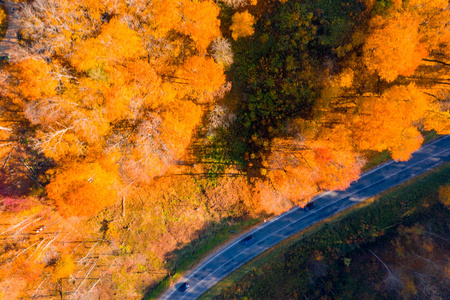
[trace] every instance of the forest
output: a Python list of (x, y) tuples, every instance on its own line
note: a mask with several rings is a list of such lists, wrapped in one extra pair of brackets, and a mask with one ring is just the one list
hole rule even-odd
[(79, 297), (110, 299), (141, 299), (165, 280), (169, 280), (205, 241), (220, 233), (285, 211), (296, 205), (304, 205), (316, 194), (327, 190), (344, 189), (359, 177), (368, 162), (379, 153), (388, 153), (393, 160), (406, 160), (423, 144), (425, 136), (450, 134), (450, 8), (448, 0), (218, 0), (78, 0), (30, 0), (20, 2), (20, 9), (12, 16), (18, 20), (18, 52), (10, 62), (0, 62), (0, 191), (1, 199), (0, 298), (11, 299), (42, 297), (54, 298)]

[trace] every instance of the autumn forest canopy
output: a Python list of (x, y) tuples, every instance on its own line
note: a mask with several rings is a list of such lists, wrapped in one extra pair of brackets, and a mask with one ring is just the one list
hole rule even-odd
[[(3, 202), (4, 210), (14, 217), (22, 200), (37, 197), (38, 202), (68, 220), (109, 219), (101, 228), (101, 234), (126, 254), (148, 252), (145, 262), (154, 269), (171, 269), (164, 265), (168, 253), (198, 236), (198, 230), (210, 222), (256, 214), (280, 213), (297, 204), (302, 205), (320, 191), (345, 188), (358, 179), (369, 156), (385, 150), (396, 160), (407, 160), (423, 143), (425, 133), (433, 130), (438, 134), (450, 134), (450, 9), (448, 0), (272, 0), (268, 1), (224, 0), (124, 0), (102, 1), (35, 0), (23, 3), (19, 12), (20, 52), (15, 60), (0, 68), (0, 180), (0, 192), (9, 202)], [(75, 267), (65, 251), (52, 266), (57, 281)], [(133, 222), (117, 221), (110, 214), (125, 205), (125, 200), (137, 213)], [(134, 233), (123, 234), (125, 227), (141, 228)], [(141, 244), (143, 235), (155, 245)], [(158, 274), (146, 283), (154, 283)], [(132, 285), (135, 290), (145, 289)]]

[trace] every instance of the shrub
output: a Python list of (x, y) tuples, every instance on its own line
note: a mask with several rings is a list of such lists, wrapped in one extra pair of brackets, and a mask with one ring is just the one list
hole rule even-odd
[(225, 66), (229, 66), (230, 65), (234, 62), (233, 57), (233, 53), (231, 48), (231, 44), (227, 39), (220, 37), (219, 37), (213, 41), (211, 46), (212, 50), (212, 55), (216, 62), (221, 65)]
[(253, 15), (251, 15), (247, 10), (241, 13), (237, 13), (233, 15), (232, 20), (233, 24), (230, 28), (232, 31), (232, 36), (234, 40), (236, 40), (240, 37), (244, 37), (253, 35), (254, 31), (253, 23), (254, 24), (255, 23), (255, 19)]

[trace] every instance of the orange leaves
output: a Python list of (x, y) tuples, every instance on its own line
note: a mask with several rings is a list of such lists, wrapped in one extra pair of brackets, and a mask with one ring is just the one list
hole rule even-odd
[(430, 130), (434, 129), (438, 134), (450, 134), (450, 95), (445, 88), (438, 92), (433, 101), (430, 103), (429, 108), (423, 120), (424, 128), (426, 130)]
[(411, 0), (409, 1), (408, 2), (408, 6), (416, 10), (437, 9), (444, 9), (448, 7), (448, 1), (446, 0)]
[(136, 130), (136, 134), (130, 137), (134, 146), (130, 149), (126, 148), (122, 149), (124, 158), (122, 169), (125, 177), (136, 182), (143, 182), (147, 183), (155, 176), (162, 175), (174, 161), (182, 156), (190, 141), (195, 126), (199, 123), (202, 113), (200, 107), (188, 101), (177, 101), (168, 105), (157, 114), (149, 114)]
[(123, 66), (117, 66), (108, 73), (108, 85), (103, 86), (101, 91), (104, 98), (103, 106), (105, 110), (108, 119), (113, 122), (125, 119), (135, 119), (140, 117), (140, 112), (144, 106), (154, 109), (160, 105), (171, 101), (161, 96), (162, 81), (151, 65), (144, 61), (141, 60), (137, 61), (133, 61)]
[[(122, 155), (116, 159), (125, 175), (131, 169), (140, 171), (135, 174), (159, 175), (175, 160), (181, 156), (189, 143), (191, 135), (201, 116), (201, 107), (193, 103), (211, 101), (214, 97), (214, 92), (225, 82), (224, 71), (212, 58), (206, 56), (206, 50), (212, 40), (220, 36), (218, 16), (220, 9), (213, 1), (183, 1), (173, 0), (100, 2), (91, 0), (74, 1), (56, 0), (43, 4), (44, 9), (31, 5), (27, 15), (28, 34), (38, 41), (42, 36), (42, 49), (51, 49), (43, 46), (49, 43), (71, 65), (66, 71), (56, 59), (48, 65), (41, 61), (26, 60), (18, 66), (19, 90), (25, 99), (25, 116), (37, 128), (30, 139), (33, 147), (59, 163), (82, 156), (93, 159), (101, 153), (113, 151)], [(53, 74), (54, 70), (65, 70), (64, 74)], [(132, 175), (135, 180), (140, 180), (140, 175)], [(85, 184), (79, 188), (81, 194), (85, 189)]]
[[(278, 167), (276, 166), (272, 166), (269, 159), (269, 171), (267, 176), (273, 186), (267, 185), (261, 192), (262, 201), (266, 194), (278, 194), (277, 198), (282, 197), (278, 201), (284, 198), (296, 203), (309, 199), (319, 191), (316, 183), (317, 173), (308, 166), (306, 161), (300, 155), (296, 156), (292, 155), (291, 157), (283, 157), (285, 160), (284, 164)], [(283, 155), (279, 152), (273, 152), (272, 156)], [(295, 164), (290, 164), (294, 159), (296, 160)], [(271, 188), (275, 191), (270, 192)]]
[(244, 37), (248, 36), (253, 35), (254, 31), (253, 24), (255, 23), (255, 19), (253, 15), (251, 15), (247, 10), (245, 11), (239, 14), (239, 12), (234, 14), (232, 18), (233, 23), (230, 28), (232, 32), (232, 36), (234, 40), (236, 40), (240, 37)]
[(395, 160), (405, 161), (411, 158), (411, 154), (415, 151), (420, 148), (424, 140), (420, 132), (414, 127), (408, 127), (398, 134), (397, 139), (392, 145), (388, 148), (391, 153), (392, 158)]
[(350, 183), (358, 179), (362, 168), (365, 163), (364, 159), (358, 154), (353, 149), (350, 137), (343, 126), (338, 126), (331, 129), (324, 129), (325, 133), (321, 133), (315, 140), (306, 142), (305, 145), (309, 150), (305, 157), (308, 161), (308, 165), (316, 171), (316, 184), (322, 189), (331, 190), (335, 189), (342, 190), (348, 187)]
[(15, 271), (13, 274), (23, 278), (27, 281), (27, 283), (31, 284), (35, 281), (43, 274), (44, 264), (30, 259), (24, 255), (17, 257), (10, 266), (9, 271)]
[(112, 19), (111, 21), (102, 26), (102, 30), (99, 36), (78, 43), (75, 52), (71, 58), (72, 65), (81, 71), (85, 71), (99, 67), (110, 67), (118, 63), (138, 57), (144, 53), (142, 41), (137, 32), (128, 28), (127, 25), (116, 19)]
[[(280, 214), (288, 210), (298, 203), (299, 198), (297, 200), (296, 195), (292, 196), (291, 197), (296, 199), (297, 201), (294, 202), (290, 200), (290, 194), (288, 192), (287, 194), (283, 193), (284, 190), (279, 191), (278, 189), (274, 189), (269, 182), (264, 183), (262, 182), (258, 182), (257, 187), (259, 194), (260, 199), (258, 204), (256, 206), (256, 210), (271, 214)], [(287, 181), (282, 180), (280, 181), (286, 183), (286, 190), (289, 191), (289, 188), (292, 188)]]
[(97, 38), (101, 44), (108, 53), (105, 53), (110, 61), (119, 62), (125, 60), (133, 59), (143, 53), (143, 46), (141, 38), (136, 31), (129, 29), (127, 25), (116, 19), (113, 19), (101, 28), (103, 29)]
[(424, 126), (425, 130), (430, 130), (434, 129), (438, 134), (450, 134), (450, 110), (444, 111), (434, 110), (430, 110), (426, 115), (426, 116), (423, 122), (424, 122)]
[(206, 53), (206, 50), (212, 40), (220, 36), (220, 21), (218, 17), (220, 9), (212, 0), (200, 1), (193, 1), (189, 0), (181, 2), (177, 0), (157, 0), (152, 2), (151, 10), (152, 14), (151, 22), (152, 30), (147, 31), (157, 38), (162, 38), (166, 36), (170, 30), (176, 30), (191, 38), (200, 53)]
[(216, 63), (213, 58), (202, 56), (194, 56), (187, 59), (185, 63), (179, 72), (182, 79), (188, 84), (186, 88), (192, 91), (194, 99), (196, 98), (202, 102), (210, 100), (208, 96), (218, 89), (221, 85), (225, 83), (225, 79), (223, 67)]
[(91, 0), (81, 0), (83, 1), (78, 1), (83, 7), (84, 9), (88, 11), (89, 15), (89, 17), (96, 20), (100, 19), (102, 13), (103, 13), (107, 10), (106, 6), (109, 5), (103, 1)]
[(0, 7), (0, 23), (3, 27), (5, 25), (3, 25), (6, 19), (6, 15), (5, 11), (3, 7)]
[(180, 7), (180, 0), (156, 0), (152, 2), (152, 24), (154, 28), (153, 34), (158, 38), (165, 36), (169, 30), (174, 29), (178, 29), (180, 25), (181, 20)]
[(49, 198), (55, 201), (59, 212), (65, 216), (90, 216), (99, 212), (104, 208), (115, 203), (116, 197), (115, 185), (118, 183), (117, 172), (107, 169), (97, 162), (92, 163), (86, 162), (74, 162), (59, 170), (51, 182), (46, 188)]
[(429, 106), (429, 98), (414, 85), (411, 84), (408, 86), (396, 86), (388, 90), (380, 97), (370, 97), (361, 100), (360, 108), (358, 114), (354, 119), (354, 136), (360, 149), (369, 149), (379, 151), (387, 149), (391, 152), (393, 158), (397, 160), (404, 160), (408, 159), (411, 153), (419, 148), (422, 142), (422, 138), (420, 134), (414, 126), (413, 122), (417, 121), (425, 116)]
[(199, 122), (202, 114), (201, 108), (193, 103), (188, 101), (179, 101), (171, 104), (167, 108), (161, 115), (166, 125), (162, 129), (162, 138), (169, 147), (179, 158), (189, 143), (192, 132)]
[(54, 267), (52, 274), (53, 279), (56, 281), (60, 279), (68, 277), (73, 273), (75, 268), (75, 264), (72, 257), (69, 253), (63, 253), (58, 259)]
[[(321, 190), (344, 189), (348, 187), (351, 182), (358, 179), (365, 161), (362, 157), (353, 150), (348, 130), (342, 125), (331, 128), (312, 127), (309, 122), (298, 119), (292, 125), (291, 134), (295, 137), (273, 140), (272, 151), (268, 161), (269, 169), (268, 178), (272, 185), (277, 201), (284, 198), (297, 203), (306, 201)], [(265, 186), (261, 191), (262, 201), (270, 190), (270, 186)]]
[(205, 1), (194, 1), (188, 0), (183, 2), (183, 10), (184, 20), (180, 29), (181, 32), (191, 37), (197, 46), (198, 50), (202, 53), (205, 53), (207, 48), (214, 38), (220, 36), (220, 22), (218, 19), (220, 9), (216, 4), (209, 0)]
[(371, 30), (363, 49), (364, 55), (363, 59), (365, 64), (370, 71), (377, 72), (380, 77), (389, 82), (393, 81), (400, 75), (407, 76), (412, 74), (419, 65), (422, 59), (428, 55), (424, 47), (419, 40), (419, 20), (407, 12), (394, 14), (391, 18), (385, 19), (380, 16), (374, 17), (371, 21)]
[(53, 97), (57, 92), (56, 89), (60, 83), (52, 75), (52, 67), (42, 60), (30, 59), (24, 60), (13, 66), (13, 71), (16, 75), (18, 80), (18, 91), (21, 95), (29, 100), (35, 100), (41, 98)]
[(447, 186), (441, 186), (439, 189), (439, 198), (442, 203), (448, 208), (450, 209), (450, 185), (445, 185)]

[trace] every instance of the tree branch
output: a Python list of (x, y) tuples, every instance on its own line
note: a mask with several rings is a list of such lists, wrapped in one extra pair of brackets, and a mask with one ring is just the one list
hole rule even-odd
[(450, 66), (450, 63), (447, 63), (439, 60), (431, 59), (424, 58), (423, 60), (422, 58), (423, 61), (434, 62), (447, 66)]

